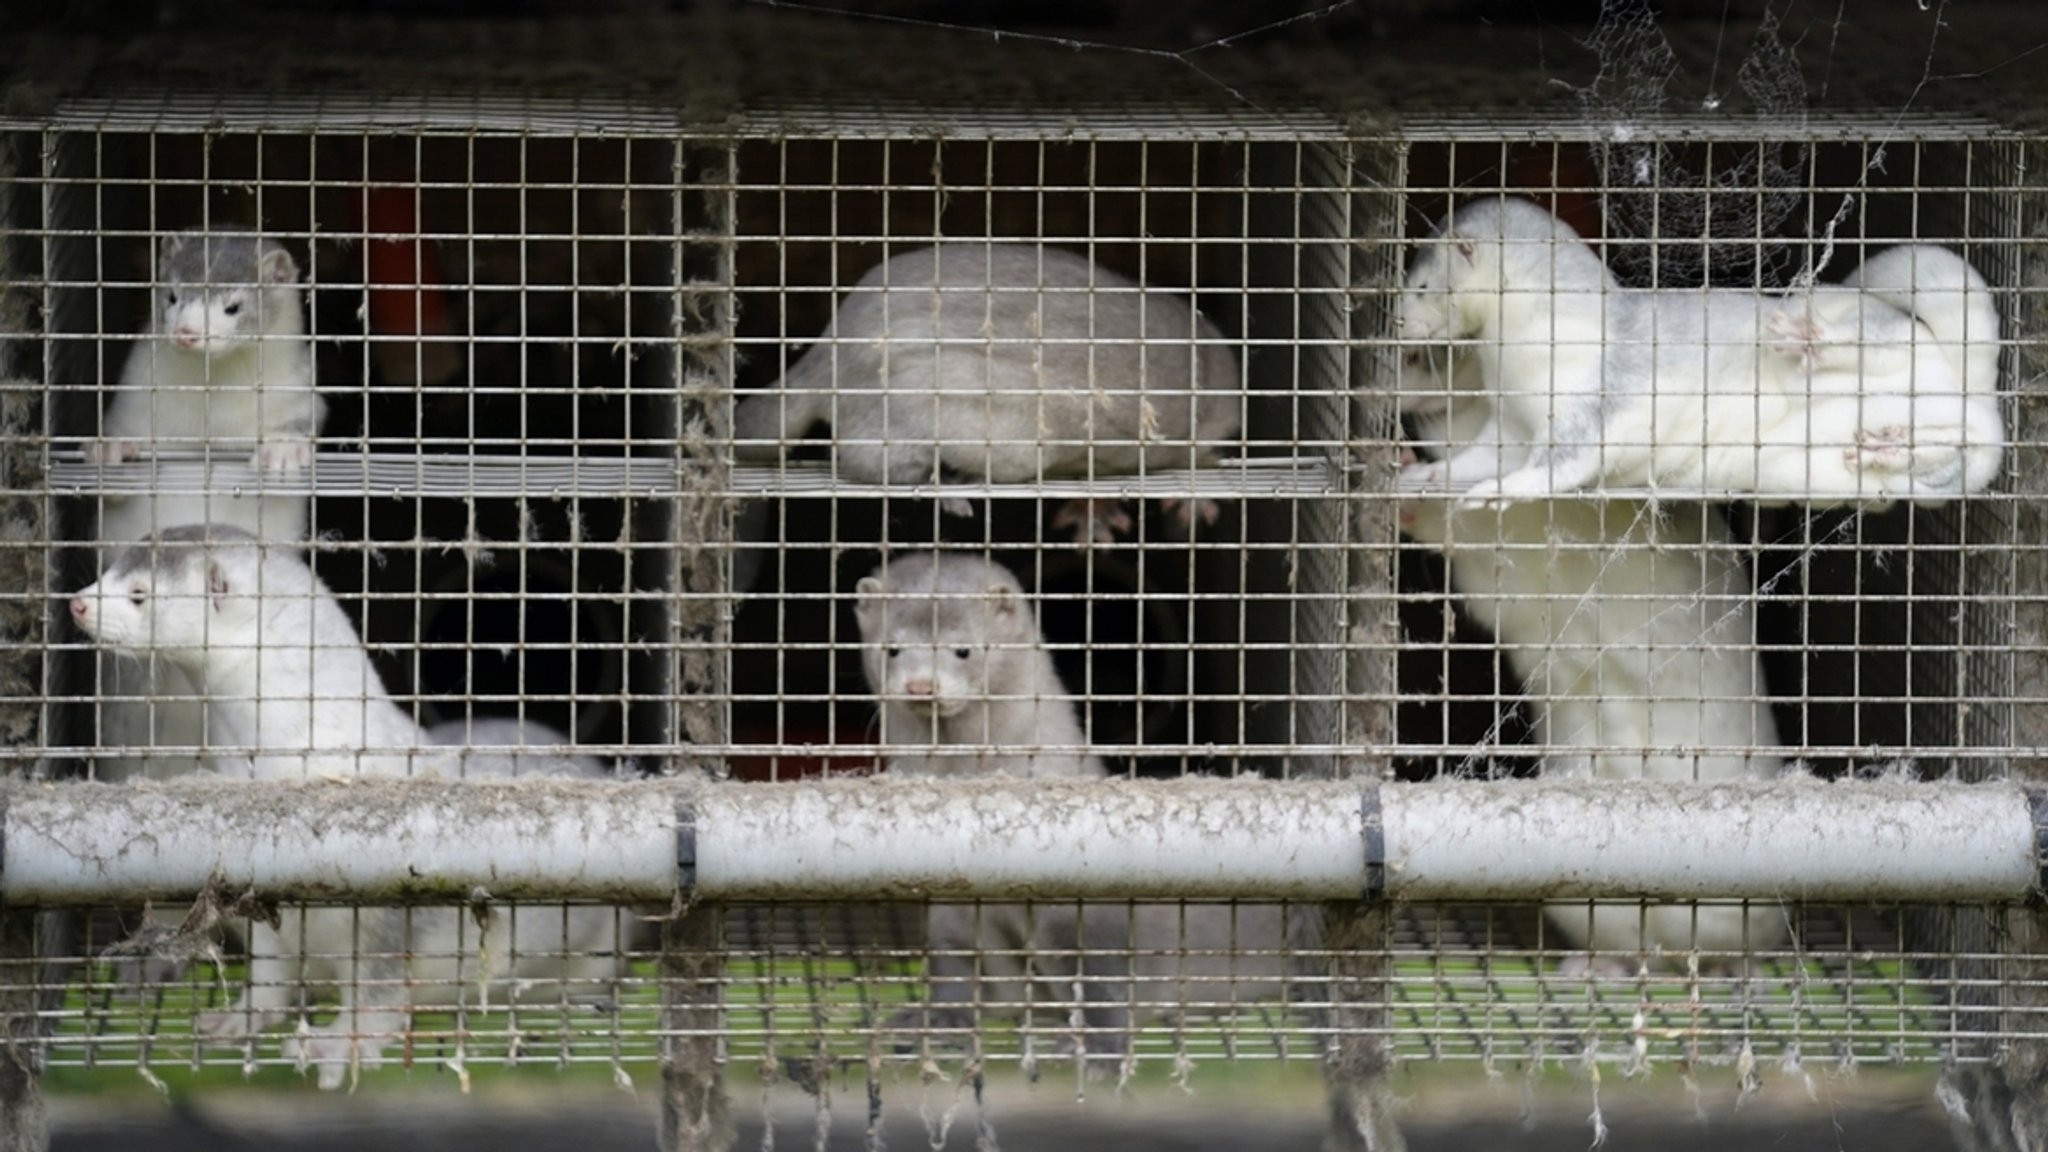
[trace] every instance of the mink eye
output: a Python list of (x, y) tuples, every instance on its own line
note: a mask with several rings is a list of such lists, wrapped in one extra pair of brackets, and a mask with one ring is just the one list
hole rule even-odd
[(959, 647), (952, 650), (956, 658), (964, 660), (968, 658), (970, 654), (970, 649), (966, 647)]
[(225, 315), (232, 316), (238, 315), (242, 307), (242, 303), (238, 300), (229, 302), (224, 305), (222, 310)]
[(144, 604), (147, 598), (147, 590), (145, 585), (136, 585), (130, 588), (129, 598), (132, 603), (138, 606)]
[(885, 653), (886, 657), (892, 659), (900, 656), (901, 647), (887, 647)]
[(165, 293), (166, 304), (175, 305), (178, 303), (178, 294), (174, 289)]

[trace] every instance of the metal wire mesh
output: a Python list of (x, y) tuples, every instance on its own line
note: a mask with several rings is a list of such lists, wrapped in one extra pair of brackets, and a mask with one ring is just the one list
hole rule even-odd
[[(1486, 633), (1434, 548), (1401, 537), (1394, 382), (1408, 341), (1394, 326), (1408, 242), (1464, 199), (1508, 189), (1538, 197), (1597, 236), (1605, 204), (1642, 190), (1605, 185), (1571, 143), (1465, 124), (1358, 137), (1254, 116), (1055, 135), (1028, 121), (934, 139), (872, 122), (679, 141), (653, 122), (590, 123), (561, 108), (397, 131), (314, 109), (209, 109), (217, 128), (168, 105), (157, 121), (103, 110), (9, 134), (3, 183), (17, 224), (1, 290), (36, 300), (18, 335), (49, 458), (15, 493), (55, 513), (24, 545), (48, 579), (16, 599), (73, 593), (106, 565), (106, 508), (144, 495), (261, 490), (308, 503), (308, 556), (408, 721), (456, 723), (454, 744), (573, 751), (624, 774), (721, 767), (765, 786), (879, 769), (927, 743), (881, 719), (864, 648), (859, 585), (886, 561), (932, 549), (1009, 573), (1033, 630), (995, 647), (1046, 653), (1083, 738), (1039, 748), (985, 726), (952, 751), (1014, 773), (1060, 753), (1102, 778), (1534, 775), (1543, 769), (1538, 691), (1514, 670), (1511, 638)], [(1351, 1041), (1384, 1047), (1396, 1061), (1709, 1067), (1977, 1063), (2045, 1032), (2007, 907), (1807, 907), (1788, 875), (1785, 902), (1405, 907), (1367, 948), (1331, 945), (1322, 906), (1185, 902), (914, 903), (721, 907), (691, 954), (650, 925), (672, 908), (369, 905), (337, 922), (213, 893), (222, 921), (179, 930), (128, 907), (51, 914), (0, 983), (40, 995), (49, 1068), (294, 1068), (307, 1050), (302, 1031), (207, 1039), (198, 1029), (252, 986), (281, 993), (283, 1013), (380, 984), (407, 1007), (343, 1059), (445, 1067), (598, 1065), (630, 1080), (684, 1039), (712, 1043), (720, 1066), (813, 1083), (854, 1070), (1090, 1063), (1100, 1072), (1317, 1059)], [(1764, 140), (1673, 139), (1701, 152), (1792, 146), (1804, 157), (1796, 211), (1759, 225), (1736, 274), (1697, 235), (1599, 236), (1665, 287), (1784, 289), (1836, 247), (1863, 253), (1911, 239), (1960, 252), (1997, 291), (2008, 460), (1995, 486), (1962, 499), (1864, 511), (1621, 488), (1616, 499), (1659, 498), (1666, 536), (1488, 545), (1528, 572), (1596, 555), (1733, 580), (1715, 609), (1742, 626), (1712, 644), (1757, 662), (1763, 679), (1725, 699), (1674, 673), (1647, 690), (1684, 706), (1740, 705), (1774, 727), (1695, 728), (1681, 755), (1779, 757), (1791, 772), (1998, 779), (2023, 754), (2013, 645), (2027, 598), (2036, 422), (2026, 396), (2029, 168), (2017, 140), (1892, 123)], [(852, 357), (887, 333), (826, 330), (876, 268), (939, 243), (1078, 255), (1094, 279), (1038, 294), (1087, 300), (1081, 331), (989, 332), (959, 349), (976, 374), (1007, 347), (1168, 356), (1176, 340), (1106, 331), (1117, 300), (1172, 314), (1178, 345), (1226, 355), (1230, 434), (1122, 469), (1094, 462), (1022, 481), (955, 467), (907, 478), (852, 475), (845, 436), (772, 437), (770, 458), (741, 458), (735, 404), (772, 399), (806, 353)], [(260, 225), (303, 270), (305, 335), (327, 410), (313, 467), (281, 485), (214, 445), (114, 466), (85, 458), (161, 280), (151, 255), (166, 235)], [(71, 782), (142, 751), (107, 737), (107, 655), (61, 620), (35, 649), (41, 682), (15, 691), (43, 735), (11, 750), (20, 771)], [(1655, 594), (1596, 584), (1559, 610), (1620, 613)], [(548, 728), (530, 741), (481, 737), (471, 724), (511, 718)], [(980, 695), (1039, 707), (1042, 685), (980, 681)], [(224, 729), (185, 750), (218, 759), (253, 750)], [(1045, 453), (1087, 431), (1040, 425), (1024, 446)], [(304, 924), (344, 923), (340, 956)], [(1606, 918), (1636, 942), (1586, 944)], [(510, 954), (490, 955), (490, 925), (510, 922)], [(1650, 923), (1681, 925), (1664, 943), (1640, 943)], [(1133, 389), (1097, 379), (1105, 407)]]

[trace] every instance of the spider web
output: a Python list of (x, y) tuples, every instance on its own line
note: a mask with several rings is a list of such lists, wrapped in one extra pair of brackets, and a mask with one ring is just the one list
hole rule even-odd
[[(1683, 109), (1671, 91), (1682, 67), (1647, 0), (1604, 0), (1595, 30), (1585, 43), (1599, 58), (1598, 74), (1576, 94), (1584, 116), (1601, 130), (1601, 141), (1589, 147), (1600, 177), (1602, 209), (1607, 229), (1609, 264), (1626, 283), (1677, 288), (1710, 283), (1762, 286), (1777, 282), (1794, 261), (1791, 247), (1773, 237), (1803, 207), (1808, 148), (1801, 140), (1808, 122), (1807, 86), (1796, 55), (1780, 38), (1780, 18), (1767, 6), (1734, 78), (1741, 98), (1728, 97), (1709, 84), (1693, 109)], [(1728, 127), (1701, 144), (1674, 144), (1660, 124), (1682, 109), (1691, 121), (1721, 116)]]

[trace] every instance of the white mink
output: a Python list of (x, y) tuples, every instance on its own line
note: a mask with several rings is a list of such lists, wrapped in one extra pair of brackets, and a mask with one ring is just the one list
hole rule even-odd
[[(1557, 499), (1486, 508), (1457, 507), (1453, 497), (1404, 500), (1401, 527), (1411, 537), (1445, 552), (1450, 581), (1467, 615), (1494, 634), (1524, 690), (1545, 775), (1610, 779), (1720, 780), (1776, 776), (1783, 766), (1756, 650), (1749, 580), (1718, 512), (1700, 505), (1653, 506), (1633, 501)], [(1550, 920), (1575, 947), (1604, 952), (1768, 949), (1784, 939), (1784, 922), (1772, 911), (1713, 906), (1686, 906), (1580, 902), (1549, 904)], [(1484, 422), (1470, 407), (1459, 421), (1425, 418), (1425, 435), (1455, 445)], [(1474, 367), (1459, 360), (1443, 388), (1454, 394), (1471, 391)]]
[[(146, 453), (205, 453), (211, 462), (223, 461), (230, 451), (247, 455), (251, 467), (266, 476), (289, 478), (308, 466), (326, 402), (317, 394), (296, 263), (284, 247), (250, 232), (193, 231), (168, 236), (159, 251), (148, 330), (134, 343), (103, 420), (100, 438), (85, 447), (88, 461), (114, 463)], [(249, 496), (209, 482), (202, 491), (106, 498), (99, 538), (110, 545), (133, 542), (166, 527), (205, 522), (233, 524), (269, 541), (300, 541), (307, 533), (307, 500), (302, 496)]]
[[(1493, 402), (1485, 426), (1442, 460), (1416, 464), (1410, 475), (1480, 493), (1514, 468), (1548, 479), (1553, 469), (1566, 472), (1559, 485), (1574, 484), (1600, 435), (1609, 343), (1609, 307), (1621, 289), (1599, 258), (1568, 224), (1528, 200), (1486, 197), (1459, 207), (1421, 244), (1406, 279), (1398, 310), (1399, 336), (1413, 348), (1454, 347), (1471, 360)], [(1431, 396), (1443, 394), (1432, 381), (1400, 388), (1404, 414), (1432, 406)]]
[[(868, 272), (843, 299), (831, 323), (774, 390), (744, 399), (735, 410), (736, 451), (742, 459), (770, 461), (821, 423), (832, 424), (834, 454), (840, 474), (863, 483), (933, 483), (945, 472), (1002, 483), (1191, 468), (1213, 462), (1221, 445), (1236, 438), (1241, 421), (1238, 362), (1218, 329), (1178, 295), (1150, 289), (1067, 250), (1037, 245), (956, 241), (895, 255)], [(1063, 510), (1060, 522), (1099, 539), (1129, 521), (1094, 501)], [(1214, 519), (1214, 505), (1203, 502), (1184, 510)], [(948, 513), (972, 514), (966, 501), (948, 501)]]
[(1492, 403), (1486, 419), (1440, 460), (1418, 462), (1404, 472), (1406, 486), (1451, 486), (1469, 503), (1566, 493), (1604, 483), (1621, 486), (1672, 482), (1660, 454), (1699, 454), (1702, 445), (1754, 445), (1760, 425), (1780, 419), (1790, 402), (1771, 374), (1788, 370), (1792, 358), (1765, 346), (1761, 324), (1780, 304), (1759, 294), (1721, 291), (1633, 291), (1624, 289), (1574, 229), (1534, 203), (1517, 198), (1486, 198), (1460, 206), (1421, 244), (1405, 283), (1399, 314), (1400, 335), (1409, 345), (1398, 395), (1404, 416), (1442, 409), (1454, 386), (1442, 372), (1424, 372), (1424, 359), (1455, 353), (1471, 366), (1462, 390), (1483, 392)]
[[(1443, 460), (1417, 463), (1404, 474), (1405, 486), (1452, 486), (1468, 504), (1550, 496), (1599, 487), (1679, 487), (1747, 495), (1763, 501), (1880, 506), (1898, 498), (1937, 500), (1973, 492), (1994, 479), (2005, 436), (1996, 398), (1997, 314), (1981, 276), (1951, 252), (1919, 244), (1878, 254), (1847, 286), (1826, 286), (1779, 296), (1743, 290), (1622, 290), (1573, 230), (1531, 202), (1506, 198), (1461, 206), (1421, 247), (1400, 304), (1403, 340), (1469, 355), (1494, 409), (1488, 422)], [(1443, 385), (1433, 378), (1399, 391), (1404, 414), (1440, 407)]]
[[(1996, 398), (1996, 314), (1971, 320), (1990, 328), (1990, 365), (1980, 371), (1969, 367), (1978, 347), (1940, 341), (1910, 311), (1915, 289), (1891, 290), (1884, 281), (1903, 271), (1895, 258), (1882, 253), (1870, 262), (1878, 278), (1868, 290), (1853, 280), (1772, 297), (1739, 290), (1629, 293), (1619, 314), (1629, 318), (1620, 337), (1650, 351), (1615, 357), (1652, 382), (1647, 390), (1613, 398), (1603, 433), (1601, 481), (1620, 486), (1647, 485), (1732, 492), (1765, 501), (1880, 508), (1897, 499), (1941, 500), (1974, 492), (1994, 478), (2004, 439)], [(1928, 248), (1927, 269), (1975, 273), (1946, 250)], [(1931, 287), (1919, 305), (1943, 314)], [(1990, 312), (1990, 297), (1978, 279), (1979, 302)]]
[(238, 527), (214, 524), (177, 526), (114, 552), (100, 578), (71, 601), (73, 618), (101, 646), (174, 664), (205, 696), (212, 766), (224, 775), (260, 779), (439, 774), (443, 753), (419, 751), (428, 742), (414, 718), (391, 700), (346, 614), (292, 546), (266, 543)]
[[(567, 738), (544, 727), (507, 720), (448, 725), (429, 735), (389, 698), (345, 614), (293, 548), (265, 543), (232, 526), (175, 527), (117, 553), (100, 579), (73, 597), (69, 611), (80, 628), (103, 646), (171, 660), (200, 683), (230, 745), (211, 761), (221, 772), (271, 779), (333, 773), (370, 776), (604, 775), (603, 766), (590, 758), (497, 752), (457, 753), (436, 740), (482, 737), (505, 744), (565, 745)], [(607, 907), (492, 909), (480, 930), (464, 909), (287, 908), (275, 928), (261, 920), (251, 925), (249, 981), (233, 1007), (200, 1015), (195, 1029), (215, 1041), (230, 1042), (289, 1020), (303, 988), (336, 988), (341, 1004), (334, 1021), (286, 1041), (288, 1052), (317, 1067), (321, 1088), (339, 1088), (353, 1066), (375, 1066), (385, 1045), (405, 1033), (412, 1011), (483, 1001), (492, 986), (527, 1001), (603, 994), (622, 963), (620, 915)]]
[[(881, 700), (881, 733), (891, 774), (926, 776), (983, 775), (1104, 780), (1109, 773), (1097, 756), (1076, 750), (1087, 742), (1072, 701), (1063, 690), (1021, 586), (1007, 568), (960, 553), (914, 553), (892, 559), (857, 585), (864, 670)], [(1250, 998), (1275, 992), (1284, 974), (1288, 927), (1280, 906), (1060, 904), (933, 904), (927, 920), (932, 1008), (899, 1013), (898, 1026), (971, 1027), (973, 1004), (1015, 1009), (1025, 1003), (1027, 971), (1042, 986), (1031, 1001), (1063, 1018), (1077, 977), (1081, 978), (1089, 1050), (1125, 1052), (1129, 1004), (1161, 1009), (1189, 1002)], [(988, 745), (1001, 750), (945, 757), (943, 746)], [(1257, 955), (1232, 957), (1232, 950), (1256, 950)]]
[[(144, 453), (207, 453), (206, 481), (191, 488), (102, 497), (98, 536), (104, 563), (113, 546), (136, 542), (165, 527), (210, 522), (236, 525), (266, 540), (293, 543), (308, 533), (308, 498), (245, 492), (213, 479), (213, 464), (229, 453), (250, 454), (250, 464), (266, 477), (286, 479), (305, 468), (325, 405), (316, 390), (295, 261), (281, 245), (244, 231), (194, 231), (167, 236), (158, 254), (147, 331), (134, 342), (102, 423), (102, 436), (85, 447), (88, 461), (116, 463)], [(207, 724), (193, 684), (173, 667), (109, 662), (102, 668), (98, 739), (104, 747), (197, 746), (205, 740)], [(199, 759), (192, 755), (155, 754), (104, 758), (95, 765), (99, 779), (115, 780), (141, 773), (164, 777), (198, 769)]]

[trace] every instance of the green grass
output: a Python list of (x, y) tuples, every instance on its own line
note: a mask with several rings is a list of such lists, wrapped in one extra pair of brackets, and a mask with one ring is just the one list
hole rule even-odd
[[(1752, 983), (1746, 999), (1734, 980), (1659, 973), (1637, 981), (1589, 981), (1537, 970), (1527, 959), (1499, 953), (1485, 959), (1419, 955), (1398, 961), (1391, 978), (1398, 1053), (1407, 1061), (1572, 1063), (1592, 1044), (1612, 1059), (1639, 1043), (1651, 1061), (1696, 1057), (1728, 1062), (1746, 1038), (1758, 1059), (1775, 1060), (1794, 1044), (1807, 1061), (1920, 1062), (1938, 1058), (1933, 1002), (1897, 961), (1855, 960), (1825, 979), (1817, 966), (1774, 962)], [(857, 1077), (871, 1059), (913, 1082), (924, 1072), (958, 1073), (966, 1037), (935, 1037), (927, 1051), (889, 1023), (891, 1016), (923, 999), (915, 968), (900, 961), (778, 957), (737, 959), (726, 966), (723, 1000), (729, 1074), (750, 1081), (822, 1068)], [(309, 1082), (282, 1055), (285, 1028), (256, 1037), (252, 1046), (203, 1047), (192, 1034), (194, 1014), (230, 1002), (243, 970), (203, 965), (147, 996), (112, 991), (111, 974), (100, 966), (65, 996), (46, 1081), (52, 1091), (70, 1093), (141, 1091), (206, 1092), (232, 1085), (296, 1089)], [(419, 1012), (409, 1044), (386, 1047), (384, 1068), (362, 1071), (365, 1086), (432, 1076), (474, 1085), (537, 1076), (603, 1085), (625, 1076), (644, 1084), (656, 1073), (660, 1000), (657, 966), (645, 959), (633, 964), (608, 1008), (527, 1003), (509, 1010), (496, 991), (489, 1010)], [(1323, 1042), (1307, 1014), (1254, 1004), (1184, 1024), (1147, 1017), (1132, 1039), (1137, 1084), (1249, 1085), (1313, 1080)], [(976, 1039), (992, 1076), (1071, 1076), (1072, 1027), (1065, 1005), (1038, 1005), (1026, 1021), (1010, 1013), (985, 1019)]]

